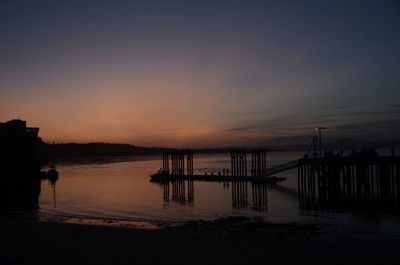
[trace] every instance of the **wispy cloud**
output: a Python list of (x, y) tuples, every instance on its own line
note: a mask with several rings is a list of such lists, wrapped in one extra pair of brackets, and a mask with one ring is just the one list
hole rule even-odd
[(254, 129), (259, 128), (267, 127), (267, 125), (251, 125), (247, 126), (239, 127), (229, 128), (228, 131), (245, 131)]
[(229, 131), (241, 131), (248, 130), (254, 127), (250, 126), (246, 126), (248, 127), (241, 127), (231, 128), (227, 130)]
[(340, 109), (338, 110), (343, 109), (349, 109), (354, 108), (354, 106), (346, 105), (336, 105), (338, 106), (333, 106), (332, 109)]

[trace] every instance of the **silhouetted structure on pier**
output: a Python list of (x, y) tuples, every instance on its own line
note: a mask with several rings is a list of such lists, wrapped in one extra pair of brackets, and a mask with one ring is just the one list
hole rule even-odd
[(247, 154), (246, 150), (233, 150), (230, 152), (231, 158), (231, 170), (232, 176), (247, 176)]
[(306, 158), (299, 160), (298, 175), (298, 184), (300, 208), (305, 209), (332, 209), (355, 210), (376, 211), (381, 212), (389, 211), (400, 213), (400, 157), (391, 156), (385, 157), (381, 157), (371, 151), (367, 152), (354, 153), (348, 157), (336, 156), (328, 156), (321, 158)]
[[(164, 152), (163, 155), (163, 166), (162, 171), (167, 174), (178, 175), (186, 175), (190, 176), (193, 175), (193, 152), (185, 151), (175, 151), (171, 152)], [(185, 170), (185, 157), (186, 159), (186, 173)], [(170, 157), (171, 159), (171, 172), (170, 169)]]
[(253, 150), (251, 154), (252, 154), (252, 164), (251, 175), (254, 176), (264, 176), (266, 173), (267, 168), (266, 167), (266, 156), (267, 152), (265, 149), (262, 149), (258, 150)]
[(1, 154), (2, 158), (1, 162), (5, 165), (17, 165), (32, 168), (36, 167), (40, 167), (39, 155), (38, 150), (39, 140), (38, 136), (39, 128), (35, 127), (26, 127), (26, 121), (16, 119), (4, 123), (0, 123), (0, 138)]
[(0, 150), (1, 154), (0, 163), (1, 176), (0, 183), (0, 209), (11, 208), (38, 208), (38, 198), (40, 191), (40, 172), (41, 160), (39, 154), (39, 145), (41, 141), (38, 135), (39, 128), (33, 127), (26, 127), (26, 121), (16, 119), (4, 123), (0, 123)]
[[(270, 169), (266, 168), (266, 150), (256, 150), (252, 152), (252, 176), (248, 177), (247, 162), (247, 150), (233, 150), (230, 152), (231, 162), (231, 166), (230, 175), (228, 169), (224, 169), (216, 175), (211, 174), (197, 175), (194, 174), (193, 159), (193, 152), (184, 151), (164, 152), (162, 158), (162, 168), (157, 173), (150, 175), (152, 182), (160, 182), (177, 180), (208, 181), (216, 182), (237, 181), (262, 182), (273, 184), (285, 180), (285, 178), (271, 177), (267, 177), (275, 173), (283, 171), (297, 166), (297, 160), (293, 163), (281, 165)], [(185, 157), (186, 159), (186, 172), (185, 169)]]
[(266, 169), (265, 176), (269, 176), (282, 172), (295, 168), (298, 166), (298, 161), (300, 160), (294, 160), (286, 163), (280, 164)]
[[(292, 161), (269, 168), (267, 168), (267, 149), (257, 149), (251, 151), (251, 176), (256, 177), (265, 177), (273, 175), (277, 173), (291, 169), (297, 167), (298, 160)], [(248, 177), (247, 164), (247, 150), (232, 150), (231, 153), (231, 168), (232, 176)]]

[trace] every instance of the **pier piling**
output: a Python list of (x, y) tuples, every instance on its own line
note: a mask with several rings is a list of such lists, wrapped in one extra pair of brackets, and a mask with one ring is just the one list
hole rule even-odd
[(313, 208), (363, 209), (369, 211), (395, 211), (400, 212), (400, 157), (391, 156), (389, 157), (362, 157), (352, 156), (346, 157), (338, 156), (340, 157), (304, 158), (299, 160), (298, 171), (298, 186), (300, 207), (304, 209)]

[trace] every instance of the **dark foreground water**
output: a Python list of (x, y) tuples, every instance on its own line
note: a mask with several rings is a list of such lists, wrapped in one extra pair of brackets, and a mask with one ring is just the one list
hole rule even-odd
[[(209, 220), (227, 216), (257, 216), (267, 221), (280, 223), (297, 222), (327, 223), (357, 228), (362, 226), (370, 231), (400, 232), (400, 218), (396, 213), (370, 213), (363, 211), (348, 211), (337, 209), (305, 209), (299, 205), (297, 185), (297, 169), (291, 170), (278, 175), (288, 179), (276, 185), (260, 186), (255, 186), (250, 183), (244, 184), (196, 182), (192, 183), (187, 182), (163, 185), (151, 183), (149, 175), (159, 169), (162, 163), (159, 157), (145, 158), (130, 157), (114, 159), (108, 158), (85, 160), (78, 160), (60, 161), (58, 167), (60, 177), (55, 185), (43, 180), (41, 188), (39, 216), (44, 219), (65, 218), (69, 220), (101, 220), (106, 222), (145, 221), (179, 222), (183, 221), (204, 219)], [(194, 159), (195, 173), (203, 174), (212, 172), (216, 173), (230, 167), (230, 159), (228, 154), (213, 154), (209, 155), (195, 155)], [(269, 154), (267, 164), (271, 166), (293, 160), (303, 156), (302, 152), (275, 152)]]

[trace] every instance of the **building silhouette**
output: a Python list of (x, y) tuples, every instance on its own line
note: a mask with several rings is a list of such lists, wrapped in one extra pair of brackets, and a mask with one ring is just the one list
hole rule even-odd
[(0, 124), (0, 171), (1, 175), (0, 180), (0, 209), (19, 208), (38, 208), (38, 198), (40, 191), (40, 168), (43, 160), (40, 154), (40, 146), (42, 142), (38, 135), (39, 127), (26, 127), (26, 121), (15, 119)]

